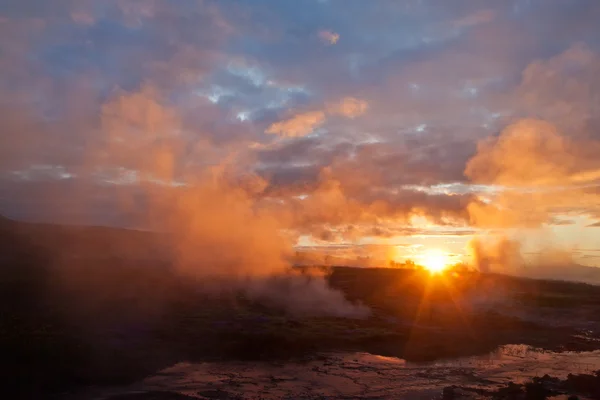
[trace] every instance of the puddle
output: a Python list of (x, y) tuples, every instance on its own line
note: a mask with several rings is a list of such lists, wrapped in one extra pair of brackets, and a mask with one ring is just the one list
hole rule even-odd
[(163, 391), (174, 392), (198, 398), (239, 399), (259, 399), (369, 398), (426, 399), (441, 398), (442, 388), (453, 385), (482, 389), (495, 390), (511, 382), (522, 383), (534, 377), (547, 374), (564, 379), (568, 373), (589, 373), (600, 369), (600, 351), (576, 353), (572, 352), (556, 353), (520, 345), (506, 345), (487, 355), (426, 363), (413, 363), (397, 358), (380, 356), (367, 353), (345, 353), (323, 354), (306, 363), (253, 363), (247, 362), (189, 363), (179, 363), (126, 388), (118, 388), (94, 393), (88, 392), (84, 398), (108, 399), (117, 394), (151, 391)]

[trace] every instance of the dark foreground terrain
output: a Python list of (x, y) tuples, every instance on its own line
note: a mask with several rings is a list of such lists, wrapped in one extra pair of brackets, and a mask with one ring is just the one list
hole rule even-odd
[[(181, 278), (148, 249), (155, 249), (160, 238), (147, 233), (98, 228), (83, 228), (25, 224), (0, 219), (0, 319), (3, 387), (9, 393), (19, 390), (19, 398), (64, 398), (86, 387), (125, 385), (181, 362), (226, 361), (308, 362), (324, 352), (361, 352), (401, 358), (410, 362), (426, 362), (488, 353), (504, 344), (522, 344), (556, 352), (600, 350), (600, 287), (572, 283), (530, 280), (462, 271), (435, 277), (416, 270), (336, 268), (324, 270), (330, 285), (342, 291), (349, 300), (367, 305), (372, 311), (371, 316), (363, 319), (287, 315), (276, 307), (259, 304), (238, 293), (216, 296), (200, 290), (202, 283)], [(456, 398), (463, 389), (450, 387), (444, 391), (446, 398)], [(570, 383), (542, 382), (566, 393)], [(137, 398), (179, 398), (174, 394), (162, 394)], [(519, 396), (526, 394), (526, 386), (519, 386)], [(476, 395), (501, 398), (491, 392)], [(295, 272), (307, 274), (310, 268)]]

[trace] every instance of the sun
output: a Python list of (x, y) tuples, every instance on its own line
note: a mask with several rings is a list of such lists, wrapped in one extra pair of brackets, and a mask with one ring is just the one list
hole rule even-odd
[(422, 257), (422, 263), (425, 268), (431, 273), (439, 273), (446, 269), (450, 264), (449, 255), (441, 250), (433, 249), (424, 253)]

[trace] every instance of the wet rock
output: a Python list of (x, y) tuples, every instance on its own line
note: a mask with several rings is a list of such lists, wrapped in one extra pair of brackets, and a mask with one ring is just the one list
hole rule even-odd
[[(341, 399), (426, 398), (467, 400), (494, 399), (498, 400), (567, 399), (570, 394), (584, 399), (600, 398), (587, 393), (597, 384), (598, 375), (572, 375), (568, 378), (555, 368), (547, 368), (562, 374), (557, 377), (546, 375), (521, 382), (522, 375), (508, 363), (500, 368), (486, 369), (473, 362), (465, 361), (458, 368), (453, 362), (421, 365), (407, 365), (405, 361), (364, 353), (336, 353), (316, 355), (306, 361), (257, 363), (239, 362), (181, 363), (171, 367), (157, 375), (148, 377), (140, 387), (149, 390), (185, 390), (200, 399), (249, 399), (254, 398)], [(506, 383), (509, 376), (519, 379), (518, 383)], [(161, 392), (159, 400), (172, 399)], [(560, 355), (559, 359), (564, 362), (568, 355)], [(135, 399), (152, 398), (145, 394)], [(534, 365), (537, 361), (533, 359), (527, 366)], [(525, 368), (528, 374), (532, 368)], [(396, 382), (403, 382), (407, 385), (400, 385)], [(178, 400), (186, 397), (173, 397)]]
[(531, 383), (527, 383), (525, 386), (525, 399), (530, 400), (545, 400), (549, 394), (553, 394), (541, 384)]
[[(593, 374), (581, 374), (577, 375), (569, 374), (566, 380), (561, 380), (558, 378), (547, 375), (534, 378), (529, 382), (524, 385), (518, 385), (511, 382), (505, 387), (498, 390), (493, 397), (494, 399), (513, 400), (543, 400), (557, 396), (565, 396), (559, 398), (565, 398), (569, 395), (568, 400), (577, 400), (579, 395), (586, 397), (584, 398), (600, 399), (600, 372)], [(455, 397), (447, 397), (451, 399)]]
[(596, 371), (593, 375), (591, 374), (581, 374), (577, 375), (569, 374), (566, 381), (564, 383), (564, 387), (571, 393), (577, 393), (592, 397), (596, 399), (600, 399), (600, 371)]
[(198, 392), (198, 395), (203, 397), (201, 398), (220, 400), (236, 400), (240, 398), (239, 396), (230, 393), (226, 391), (219, 389), (215, 389), (217, 390), (207, 390)]
[[(269, 378), (272, 383), (277, 383), (281, 382), (292, 381), (296, 380), (296, 378), (291, 376), (277, 376), (271, 375)], [(312, 370), (315, 371), (315, 369)]]
[(518, 400), (525, 399), (525, 393), (523, 385), (516, 384), (510, 381), (507, 386), (498, 390), (497, 394), (493, 398), (500, 400)]
[(561, 394), (560, 387), (562, 382), (557, 378), (551, 377), (547, 374), (540, 378), (536, 377), (530, 382), (525, 385), (526, 399), (529, 400), (543, 400), (550, 396)]
[(495, 392), (488, 390), (480, 388), (472, 387), (466, 387), (458, 386), (452, 385), (454, 386), (445, 387), (442, 393), (442, 400), (461, 399), (470, 399), (474, 396), (482, 396), (486, 398), (490, 398), (494, 396)]
[(196, 398), (173, 392), (157, 391), (151, 391), (149, 392), (145, 392), (124, 394), (113, 396), (106, 400), (192, 400)]
[(442, 400), (453, 400), (457, 398), (456, 395), (456, 388), (452, 386), (448, 387), (446, 387), (443, 389), (442, 396)]

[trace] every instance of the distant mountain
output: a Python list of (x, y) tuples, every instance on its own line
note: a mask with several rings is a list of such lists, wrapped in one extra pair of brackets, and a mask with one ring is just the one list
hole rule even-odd
[(88, 257), (99, 258), (112, 257), (137, 259), (142, 258), (151, 258), (156, 259), (156, 253), (165, 243), (165, 235), (155, 233), (128, 229), (96, 226), (63, 225), (47, 223), (36, 223), (15, 221), (0, 215), (0, 246), (10, 251), (7, 246), (13, 246), (18, 242), (21, 247), (26, 245), (38, 252), (54, 259), (68, 259), (74, 257)]

